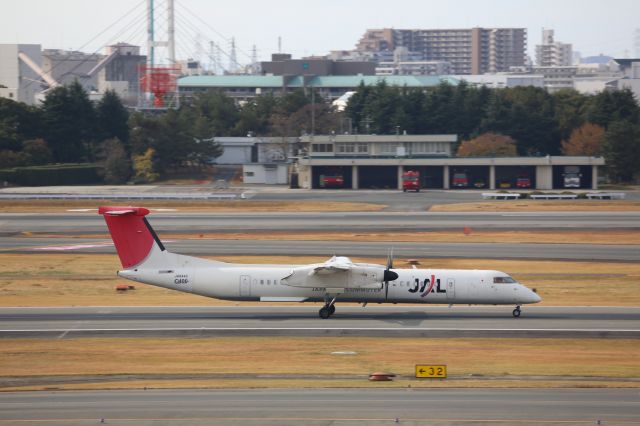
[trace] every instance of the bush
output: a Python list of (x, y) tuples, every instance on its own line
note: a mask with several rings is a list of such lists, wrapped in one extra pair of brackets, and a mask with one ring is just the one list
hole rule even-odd
[(92, 164), (58, 164), (54, 165), (25, 167), (17, 167), (13, 169), (8, 169), (0, 170), (0, 180), (5, 181), (24, 186), (72, 185), (98, 183), (100, 182), (100, 166)]

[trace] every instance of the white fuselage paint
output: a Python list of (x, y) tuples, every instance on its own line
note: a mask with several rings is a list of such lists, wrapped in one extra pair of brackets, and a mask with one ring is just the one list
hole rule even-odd
[[(170, 254), (175, 262), (167, 262), (174, 266), (164, 267), (156, 262), (143, 262), (138, 268), (120, 271), (119, 275), (127, 279), (171, 289), (219, 299), (245, 301), (323, 301), (329, 295), (337, 295), (339, 302), (463, 304), (526, 304), (540, 301), (539, 295), (519, 283), (494, 283), (494, 276), (507, 276), (499, 271), (483, 270), (417, 269), (393, 269), (398, 275), (397, 279), (389, 283), (388, 294), (382, 282), (379, 288), (351, 288), (347, 286), (337, 289), (328, 289), (324, 287), (295, 287), (285, 284), (283, 279), (289, 275), (293, 268), (304, 265), (249, 265), (224, 263), (186, 256)], [(433, 277), (435, 281), (431, 292), (427, 292)]]

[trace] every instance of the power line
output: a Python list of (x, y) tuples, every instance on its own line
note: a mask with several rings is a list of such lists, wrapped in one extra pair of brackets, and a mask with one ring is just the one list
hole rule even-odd
[[(116, 21), (109, 25), (95, 36), (78, 48), (78, 51), (82, 51), (85, 47), (119, 23), (122, 19), (131, 14), (139, 7), (144, 4), (144, 0), (137, 3), (134, 7), (130, 9)], [(83, 61), (81, 61), (67, 73), (74, 75), (74, 71), (84, 64), (90, 60), (94, 60), (96, 55), (100, 50), (107, 45), (103, 45), (92, 53), (88, 55)], [(62, 60), (52, 67), (49, 71), (50, 74), (65, 62), (65, 60)], [(24, 87), (26, 88), (30, 87), (34, 82), (42, 83), (41, 81), (32, 80)], [(125, 32), (132, 24), (131, 21), (125, 28)], [(134, 22), (139, 19), (134, 18)], [(117, 34), (119, 36), (123, 31)]]
[[(231, 39), (227, 37), (222, 34), (199, 16), (193, 12), (185, 6), (180, 2), (182, 8), (211, 30), (228, 43), (231, 43)], [(243, 49), (236, 49), (249, 60), (251, 58), (250, 54), (246, 53)]]

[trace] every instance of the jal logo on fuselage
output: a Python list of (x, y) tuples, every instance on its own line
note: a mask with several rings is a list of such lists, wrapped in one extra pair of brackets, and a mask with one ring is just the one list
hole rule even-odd
[(420, 278), (415, 278), (414, 285), (413, 287), (407, 290), (411, 293), (415, 293), (420, 292), (420, 297), (426, 297), (430, 293), (446, 293), (446, 289), (441, 289), (441, 283), (440, 279), (436, 279), (435, 275), (431, 275), (431, 278), (425, 278), (421, 285)]
[(174, 284), (188, 284), (189, 282), (189, 276), (186, 274), (176, 274), (174, 280)]

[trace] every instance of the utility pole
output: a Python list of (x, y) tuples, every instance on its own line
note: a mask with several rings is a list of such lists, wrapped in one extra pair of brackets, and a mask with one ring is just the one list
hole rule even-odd
[(315, 135), (315, 91), (313, 86), (311, 86), (311, 97), (312, 101), (311, 106), (312, 106), (311, 117), (311, 136)]

